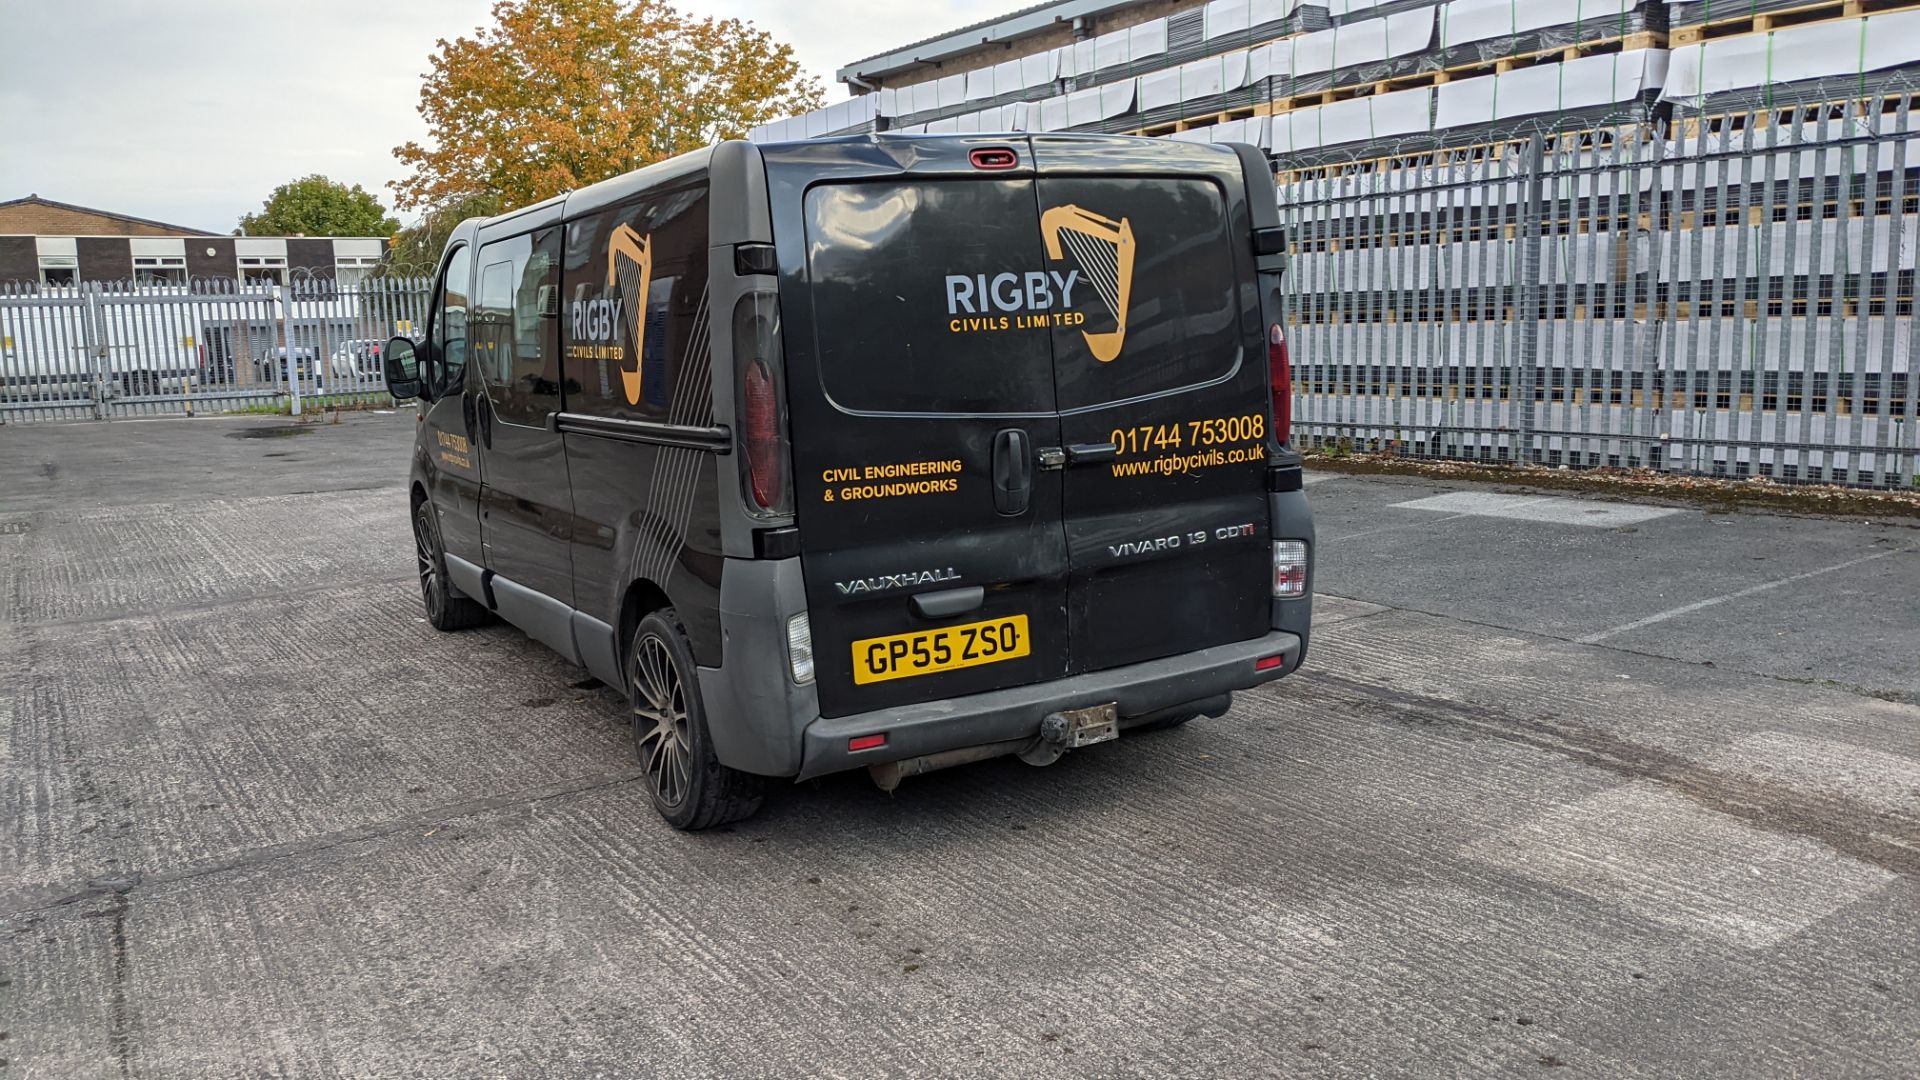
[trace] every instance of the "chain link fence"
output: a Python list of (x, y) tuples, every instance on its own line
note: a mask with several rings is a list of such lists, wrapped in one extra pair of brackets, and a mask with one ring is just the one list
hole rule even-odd
[(1914, 260), (1920, 236), (1920, 159), (1915, 158), (1912, 73), (1895, 73), (1870, 86), (1856, 78), (1685, 107), (1643, 104), (1599, 118), (1572, 118), (1362, 149), (1279, 173), (1279, 197), (1293, 240), (1288, 321), (1296, 372), (1296, 428), (1308, 445), (1432, 458), (1618, 468), (1888, 488), (1916, 486)]
[(428, 279), (374, 277), (352, 282), (296, 274), (283, 283), (212, 279), (178, 283), (161, 278), (62, 285), (0, 282), (0, 423), (241, 412), (298, 412), (329, 405), (387, 400), (379, 350), (390, 336), (416, 334), (424, 327), (430, 284)]

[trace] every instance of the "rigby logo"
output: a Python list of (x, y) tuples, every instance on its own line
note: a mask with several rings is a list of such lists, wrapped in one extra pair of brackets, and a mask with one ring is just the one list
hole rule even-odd
[(1135, 258), (1135, 241), (1128, 218), (1115, 221), (1068, 203), (1043, 211), (1040, 220), (1043, 244), (1050, 262), (1072, 261), (1073, 269), (944, 276), (950, 333), (1083, 327), (1089, 320), (1086, 312), (1073, 310), (1074, 290), (1083, 281), (1090, 284), (1114, 329), (1104, 331), (1082, 329), (1081, 334), (1098, 362), (1112, 362), (1124, 348)]
[[(630, 405), (640, 404), (644, 382), (641, 367), (646, 329), (644, 312), (652, 281), (651, 235), (642, 236), (625, 224), (617, 227), (607, 242), (607, 288), (616, 290), (611, 297), (573, 300), (569, 313), (573, 344), (568, 355), (578, 359), (610, 360), (618, 364), (623, 392)], [(627, 345), (620, 344), (620, 334), (624, 328)]]

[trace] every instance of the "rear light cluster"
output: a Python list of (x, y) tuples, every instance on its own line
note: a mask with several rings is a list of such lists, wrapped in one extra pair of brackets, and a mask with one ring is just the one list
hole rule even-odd
[(1269, 375), (1274, 441), (1283, 447), (1291, 442), (1292, 386), (1289, 350), (1282, 326), (1276, 322), (1270, 325), (1268, 349)]
[(747, 366), (743, 381), (743, 438), (749, 473), (749, 490), (756, 505), (764, 511), (778, 505), (781, 479), (780, 442), (778, 431), (778, 407), (770, 369), (763, 361), (756, 359)]
[(1272, 594), (1275, 598), (1286, 599), (1298, 598), (1306, 595), (1308, 567), (1308, 545), (1302, 541), (1274, 541), (1273, 546), (1273, 575)]
[(735, 380), (737, 389), (736, 422), (742, 488), (749, 513), (762, 518), (783, 518), (793, 513), (792, 478), (790, 474), (785, 394), (783, 384), (778, 297), (770, 291), (754, 291), (741, 297), (735, 307), (732, 324)]

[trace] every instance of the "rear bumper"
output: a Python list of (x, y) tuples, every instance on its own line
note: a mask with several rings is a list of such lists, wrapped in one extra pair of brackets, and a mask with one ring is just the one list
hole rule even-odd
[[(800, 779), (946, 751), (1035, 737), (1047, 713), (1115, 702), (1123, 724), (1178, 706), (1267, 683), (1294, 671), (1302, 657), (1303, 639), (1294, 633), (1276, 630), (1263, 637), (1065, 679), (843, 717), (816, 719), (804, 729)], [(879, 749), (851, 752), (847, 748), (850, 738), (885, 733), (887, 744)], [(1280, 654), (1284, 662), (1268, 671), (1255, 671), (1255, 660)]]

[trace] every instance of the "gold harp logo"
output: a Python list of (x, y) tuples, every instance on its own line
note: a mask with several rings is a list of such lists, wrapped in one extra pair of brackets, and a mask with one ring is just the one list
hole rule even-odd
[(607, 252), (608, 273), (607, 287), (618, 287), (628, 325), (632, 366), (630, 371), (624, 363), (619, 371), (628, 404), (637, 405), (641, 402), (643, 377), (642, 371), (646, 307), (650, 292), (652, 269), (650, 234), (644, 237), (625, 224), (617, 227), (608, 241)]
[(1115, 221), (1070, 204), (1051, 208), (1042, 213), (1040, 223), (1048, 259), (1059, 261), (1070, 253), (1115, 320), (1115, 329), (1106, 333), (1081, 332), (1096, 359), (1103, 364), (1116, 359), (1124, 346), (1135, 256), (1135, 242), (1128, 218)]

